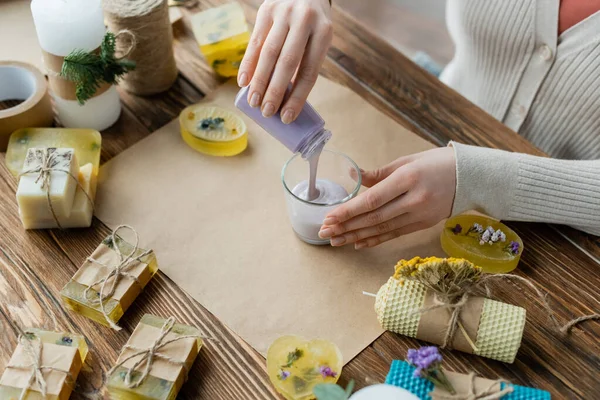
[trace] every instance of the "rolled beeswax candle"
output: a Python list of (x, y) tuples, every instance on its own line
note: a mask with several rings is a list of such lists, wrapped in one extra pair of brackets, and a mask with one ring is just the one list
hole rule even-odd
[[(61, 296), (66, 306), (70, 309), (106, 326), (114, 326), (158, 270), (157, 260), (153, 252), (135, 247), (117, 234), (119, 228), (104, 240), (61, 291)], [(112, 285), (118, 274), (118, 281), (114, 286), (114, 290), (110, 293)], [(102, 291), (104, 312), (100, 300), (100, 293)], [(123, 255), (123, 262), (120, 261), (119, 254)], [(120, 271), (117, 275), (117, 266), (121, 266)]]
[[(57, 148), (30, 148), (27, 153), (23, 167), (22, 175), (19, 181), (17, 192), (17, 201), (22, 217), (29, 220), (38, 220), (59, 219), (69, 217), (72, 206), (77, 185), (77, 178), (79, 170), (77, 160), (73, 149)], [(50, 170), (44, 172), (45, 168)], [(47, 173), (47, 177), (43, 176)]]
[(236, 76), (249, 41), (250, 35), (242, 8), (239, 3), (233, 2), (219, 7), (213, 8), (194, 15), (191, 19), (192, 28), (200, 47), (201, 51), (217, 74), (224, 77), (231, 77)]
[[(93, 165), (89, 163), (80, 168), (78, 176), (79, 185), (76, 190), (73, 203), (69, 216), (60, 220), (61, 228), (77, 228), (90, 227), (93, 215), (93, 202), (95, 197), (97, 182), (97, 177), (93, 172)], [(23, 225), (25, 229), (49, 229), (59, 227), (54, 219), (31, 219), (25, 218), (19, 209), (19, 213)]]
[[(35, 400), (64, 400), (68, 399), (75, 385), (76, 380), (88, 353), (88, 347), (84, 337), (74, 334), (30, 329), (25, 332), (24, 337), (19, 337), (19, 342), (0, 380), (0, 399), (10, 400), (14, 399)], [(41, 367), (31, 383), (30, 378), (35, 371), (35, 363)], [(44, 383), (46, 387), (47, 397), (42, 396), (41, 387)], [(40, 355), (39, 361), (32, 357)]]
[[(452, 347), (458, 350), (509, 363), (513, 363), (520, 346), (526, 318), (526, 309), (485, 298), (470, 298), (460, 314), (460, 318), (465, 329), (474, 343), (476, 350), (470, 345), (461, 330), (457, 330), (452, 341)], [(392, 277), (380, 289), (377, 294), (375, 308), (378, 320), (383, 328), (399, 334), (441, 345), (449, 323), (450, 315), (445, 307), (421, 313), (418, 311), (433, 304), (433, 295), (419, 282), (407, 280), (402, 282)]]
[[(187, 378), (187, 374), (195, 360), (203, 344), (200, 333), (196, 328), (187, 325), (175, 324), (173, 318), (166, 319), (146, 314), (137, 326), (122, 351), (117, 361), (117, 365), (110, 371), (108, 379), (108, 389), (111, 399), (118, 400), (174, 400)], [(150, 363), (149, 374), (144, 377), (143, 372), (146, 367)], [(152, 347), (155, 351), (155, 356), (148, 353)], [(135, 363), (142, 361), (134, 370)], [(162, 341), (161, 336), (166, 333)], [(130, 380), (128, 383), (128, 371)]]

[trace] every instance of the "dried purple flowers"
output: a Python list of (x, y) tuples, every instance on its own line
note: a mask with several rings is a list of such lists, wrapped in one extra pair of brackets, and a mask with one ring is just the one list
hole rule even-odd
[(425, 346), (418, 349), (408, 349), (407, 358), (408, 363), (416, 367), (416, 368), (413, 374), (416, 377), (420, 377), (428, 380), (434, 384), (434, 385), (444, 389), (451, 394), (456, 394), (456, 392), (449, 381), (441, 368), (441, 364), (443, 360), (442, 356), (439, 352), (438, 348), (434, 346)]
[[(478, 241), (480, 245), (493, 245), (497, 243), (505, 243), (507, 239), (506, 234), (500, 229), (497, 230), (490, 226), (484, 229), (482, 225), (475, 223), (462, 235), (474, 237)], [(505, 247), (505, 251), (512, 255), (518, 255), (520, 250), (520, 246), (518, 242), (512, 241)], [(457, 224), (453, 227), (449, 228), (455, 235), (460, 235), (463, 231), (461, 224)]]

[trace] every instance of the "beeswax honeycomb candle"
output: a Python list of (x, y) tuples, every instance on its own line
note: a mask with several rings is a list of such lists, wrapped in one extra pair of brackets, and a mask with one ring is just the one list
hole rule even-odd
[[(88, 347), (83, 336), (68, 333), (54, 332), (35, 329), (28, 329), (23, 337), (19, 337), (19, 342), (0, 380), (0, 399), (20, 399), (23, 394), (23, 400), (64, 400), (68, 399), (74, 387), (79, 373), (88, 353)], [(36, 378), (29, 386), (29, 380), (37, 361), (32, 358), (40, 354), (38, 365), (44, 367), (39, 370), (41, 378)], [(39, 379), (43, 379), (47, 389), (47, 397), (42, 396)]]
[[(158, 270), (157, 260), (153, 252), (135, 247), (118, 235), (118, 229), (104, 240), (61, 291), (62, 300), (68, 308), (106, 326), (114, 326)], [(114, 290), (110, 293), (118, 265), (120, 268), (118, 281), (114, 286)], [(100, 291), (105, 298), (101, 305), (100, 298)], [(124, 261), (120, 262), (119, 253), (122, 255)]]
[[(77, 186), (77, 178), (79, 170), (77, 160), (73, 149), (59, 148), (29, 148), (27, 153), (17, 191), (17, 201), (21, 214), (25, 219), (36, 220), (61, 219), (69, 216), (72, 207)], [(47, 176), (44, 176), (46, 168)]]
[[(89, 163), (80, 168), (78, 179), (79, 185), (76, 190), (73, 203), (69, 217), (61, 219), (60, 222), (62, 228), (75, 228), (90, 227), (93, 215), (93, 202), (95, 197), (97, 182), (97, 178), (93, 171), (93, 165)], [(54, 219), (27, 219), (19, 212), (24, 229), (50, 229), (59, 227)]]
[(242, 7), (239, 3), (233, 2), (195, 14), (191, 19), (192, 28), (200, 47), (200, 50), (217, 74), (224, 77), (231, 77), (236, 76), (248, 44), (250, 36)]
[[(449, 316), (446, 321), (432, 317), (434, 310), (424, 314), (417, 311), (430, 304), (426, 304), (427, 299), (432, 299), (424, 285), (415, 281), (406, 280), (402, 283), (392, 276), (380, 289), (377, 294), (375, 308), (379, 322), (383, 328), (402, 335), (427, 341), (440, 345)], [(476, 333), (473, 338), (476, 350), (466, 347), (457, 350), (472, 352), (477, 355), (509, 363), (513, 362), (519, 349), (525, 324), (526, 312), (524, 308), (488, 299), (476, 298), (480, 304), (481, 310), (479, 315), (469, 315)], [(468, 303), (461, 313), (461, 320), (465, 320), (470, 309)], [(461, 338), (462, 332), (458, 331), (455, 335), (455, 339)], [(442, 313), (447, 311), (444, 309), (437, 309)], [(433, 327), (434, 322), (437, 319), (437, 325)]]
[[(203, 344), (200, 333), (196, 328), (187, 325), (175, 324), (173, 318), (166, 319), (146, 314), (137, 326), (120, 354), (116, 365), (110, 373), (108, 379), (108, 391), (112, 400), (174, 400), (187, 378), (187, 373), (191, 368)], [(158, 356), (150, 357), (148, 351), (153, 346)], [(149, 361), (150, 365), (149, 374), (144, 377), (143, 372)], [(141, 360), (145, 360), (133, 371), (134, 364)], [(131, 368), (131, 383), (127, 382), (128, 372)], [(161, 342), (160, 337), (164, 332), (168, 332)], [(165, 360), (165, 357), (171, 358), (171, 362)]]

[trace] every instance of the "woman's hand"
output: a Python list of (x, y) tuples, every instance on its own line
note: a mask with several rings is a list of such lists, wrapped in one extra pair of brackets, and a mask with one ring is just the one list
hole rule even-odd
[(261, 106), (262, 114), (266, 117), (272, 117), (280, 108), (289, 84), (295, 76), (292, 90), (281, 108), (281, 118), (284, 123), (290, 123), (296, 119), (317, 79), (320, 68), (332, 39), (333, 32), (330, 17), (330, 0), (265, 0), (258, 12), (256, 24), (238, 73), (238, 83), (241, 87), (249, 85), (248, 102), (253, 107)]
[(356, 249), (371, 247), (406, 234), (433, 226), (451, 214), (456, 186), (456, 171), (454, 150), (448, 147), (431, 150), (401, 158), (377, 170), (363, 173), (363, 185), (370, 188), (357, 197), (338, 207), (326, 216), (319, 234), (320, 238), (331, 238), (331, 245), (336, 246), (354, 243)]

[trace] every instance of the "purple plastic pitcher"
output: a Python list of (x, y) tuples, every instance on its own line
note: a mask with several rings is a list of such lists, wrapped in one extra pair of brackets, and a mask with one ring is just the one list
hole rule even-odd
[(244, 87), (238, 93), (235, 100), (235, 106), (253, 120), (272, 136), (294, 153), (300, 153), (304, 159), (309, 158), (315, 150), (322, 149), (325, 144), (331, 137), (331, 132), (324, 128), (325, 122), (310, 104), (306, 103), (295, 121), (287, 125), (282, 122), (279, 110), (273, 117), (267, 118), (263, 117), (259, 107), (254, 108), (250, 106), (247, 100), (249, 87)]

